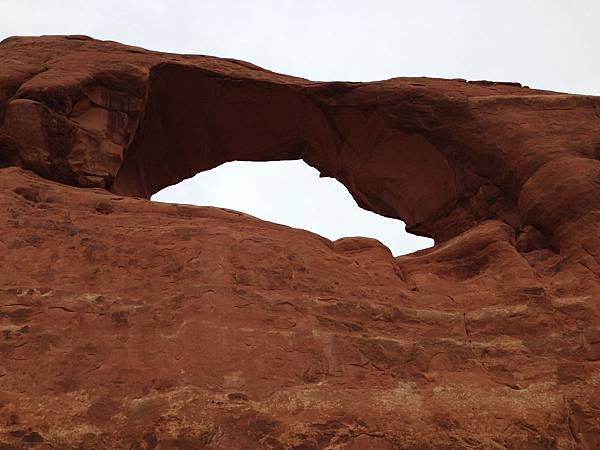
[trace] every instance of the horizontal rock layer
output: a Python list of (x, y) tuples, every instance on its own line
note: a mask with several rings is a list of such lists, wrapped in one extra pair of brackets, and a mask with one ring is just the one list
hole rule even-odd
[[(0, 46), (0, 285), (1, 364), (0, 377), (0, 440), (6, 448), (355, 448), (598, 448), (600, 444), (600, 224), (600, 98), (526, 89), (517, 84), (403, 77), (372, 83), (320, 83), (273, 73), (244, 62), (209, 57), (165, 54), (79, 36), (7, 39)], [(334, 241), (228, 210), (152, 203), (144, 199), (162, 188), (228, 161), (301, 159), (344, 184), (362, 207), (405, 221), (412, 232), (435, 238), (435, 248), (396, 258), (374, 239), (350, 238)]]

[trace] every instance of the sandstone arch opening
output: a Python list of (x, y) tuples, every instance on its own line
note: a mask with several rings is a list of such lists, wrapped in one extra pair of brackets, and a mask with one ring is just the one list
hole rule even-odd
[(335, 178), (347, 188), (360, 207), (384, 216), (403, 220), (411, 233), (443, 241), (463, 231), (471, 221), (462, 207), (452, 216), (465, 185), (448, 157), (439, 147), (446, 137), (424, 131), (433, 111), (415, 108), (412, 94), (386, 101), (383, 110), (373, 99), (365, 83), (319, 83), (270, 73), (268, 78), (255, 69), (244, 66), (244, 76), (236, 69), (226, 74), (176, 63), (161, 63), (151, 69), (141, 115), (115, 178), (109, 181), (109, 188), (115, 193), (148, 198), (166, 187), (230, 161), (267, 161), (302, 160), (325, 177)]
[(261, 219), (311, 231), (333, 240), (349, 236), (362, 236), (377, 239), (389, 248), (395, 257), (433, 246), (433, 240), (407, 233), (402, 221), (385, 217), (359, 207), (344, 186), (335, 179), (319, 177), (319, 172), (302, 161), (289, 161), (255, 162), (239, 161), (229, 162), (163, 189), (151, 197), (154, 201), (223, 207), (248, 213)]

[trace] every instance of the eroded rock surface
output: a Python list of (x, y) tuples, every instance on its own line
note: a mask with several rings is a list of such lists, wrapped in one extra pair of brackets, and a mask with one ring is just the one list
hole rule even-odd
[[(9, 39), (0, 44), (0, 328), (0, 443), (6, 448), (161, 449), (232, 448), (359, 449), (484, 448), (595, 449), (600, 447), (600, 98), (526, 89), (516, 84), (404, 77), (375, 83), (320, 83), (273, 73), (247, 63), (210, 57), (164, 54), (78, 36)], [(436, 238), (436, 247), (395, 259), (378, 241), (358, 237), (334, 241), (228, 210), (152, 203), (144, 199), (161, 188), (230, 160), (300, 159), (344, 183), (361, 206), (406, 221), (413, 232)]]

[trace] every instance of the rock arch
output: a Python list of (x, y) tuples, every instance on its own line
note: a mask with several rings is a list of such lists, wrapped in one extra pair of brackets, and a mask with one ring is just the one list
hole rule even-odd
[[(2, 420), (7, 427), (0, 440), (15, 449), (32, 442), (57, 447), (202, 447), (217, 448), (314, 446), (395, 448), (401, 442), (416, 447), (599, 448), (598, 393), (600, 265), (600, 102), (598, 98), (532, 90), (515, 84), (404, 77), (375, 83), (319, 83), (267, 72), (248, 63), (211, 57), (165, 54), (79, 36), (5, 39), (0, 45), (0, 249), (0, 317), (3, 330)], [(413, 232), (435, 237), (434, 248), (396, 258), (374, 240), (357, 238), (334, 241), (228, 210), (153, 203), (129, 196), (147, 197), (160, 188), (227, 160), (301, 159), (345, 184), (364, 208), (408, 221)]]
[[(422, 135), (391, 128), (372, 107), (363, 111), (338, 105), (319, 96), (323, 85), (293, 85), (251, 81), (211, 76), (196, 68), (173, 64), (161, 64), (151, 70), (146, 101), (141, 121), (112, 187), (115, 192), (146, 197), (166, 186), (226, 162), (236, 160), (260, 161), (301, 159), (319, 170), (323, 176), (335, 177), (347, 187), (361, 206), (384, 215), (405, 220), (412, 225), (420, 224), (416, 231), (431, 237), (432, 233), (427, 227), (433, 216), (449, 209), (457, 198), (454, 173), (446, 158)], [(347, 85), (343, 90), (349, 93), (360, 86)]]
[[(598, 233), (591, 217), (600, 209), (595, 180), (600, 177), (599, 98), (528, 89), (516, 83), (472, 82), (423, 78), (400, 78), (368, 83), (329, 82), (322, 83), (276, 74), (244, 62), (203, 56), (170, 55), (77, 36), (73, 37), (44, 37), (34, 41), (14, 37), (2, 43), (3, 58), (14, 63), (2, 72), (0, 159), (4, 165), (20, 165), (48, 178), (75, 185), (108, 188), (117, 193), (147, 197), (161, 188), (229, 160), (302, 159), (325, 175), (335, 177), (347, 187), (361, 207), (407, 222), (409, 231), (443, 242), (487, 220), (502, 220), (518, 233), (541, 235), (555, 249), (569, 249), (598, 248)], [(586, 233), (572, 233), (573, 229), (585, 229)]]

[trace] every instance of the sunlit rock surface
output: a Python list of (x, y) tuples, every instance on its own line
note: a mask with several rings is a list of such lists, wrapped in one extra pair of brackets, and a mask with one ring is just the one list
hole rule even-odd
[[(373, 83), (319, 83), (272, 73), (244, 62), (209, 57), (163, 54), (80, 36), (7, 39), (0, 46), (0, 284), (0, 442), (4, 448), (157, 449), (235, 448), (356, 449), (488, 448), (593, 449), (600, 447), (600, 98), (533, 90), (514, 84), (405, 77)], [(162, 188), (228, 161), (300, 159), (344, 184), (363, 208), (405, 221), (412, 232), (435, 238), (436, 247), (397, 258), (375, 240), (354, 237), (335, 241), (228, 210), (153, 203), (145, 199)]]

